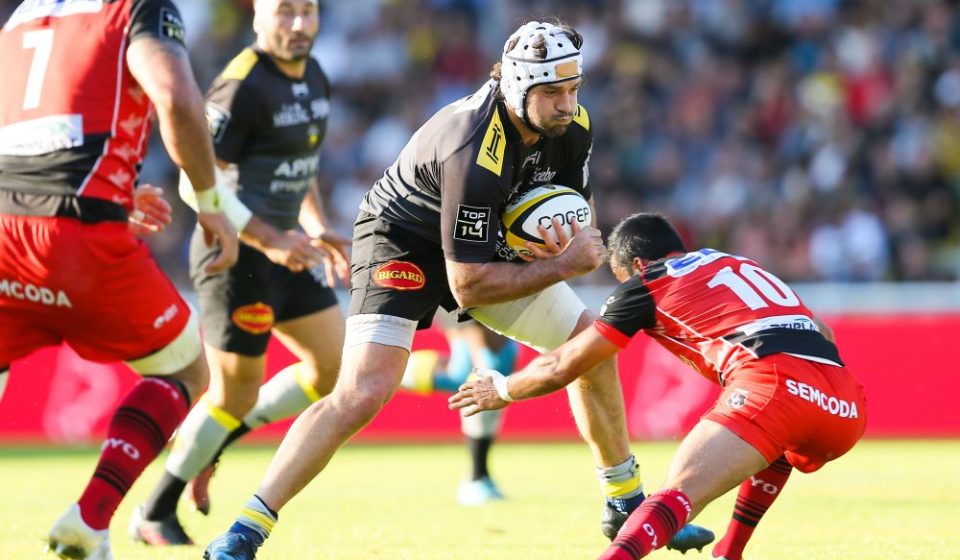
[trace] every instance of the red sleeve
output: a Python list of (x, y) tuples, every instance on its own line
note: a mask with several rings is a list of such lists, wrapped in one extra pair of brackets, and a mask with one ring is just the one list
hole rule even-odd
[(626, 348), (632, 338), (618, 330), (609, 324), (597, 319), (593, 325), (599, 333), (611, 342), (621, 348)]

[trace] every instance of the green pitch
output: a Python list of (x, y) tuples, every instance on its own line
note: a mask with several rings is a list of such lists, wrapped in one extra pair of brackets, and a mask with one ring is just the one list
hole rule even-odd
[[(466, 470), (466, 455), (461, 446), (350, 445), (336, 456), (326, 472), (284, 510), (273, 535), (259, 555), (261, 559), (386, 560), (534, 560), (590, 559), (599, 555), (606, 543), (599, 530), (600, 501), (587, 448), (581, 444), (509, 444), (496, 447), (491, 460), (495, 476), (509, 500), (473, 510), (455, 504), (456, 486)], [(841, 559), (954, 560), (960, 555), (960, 441), (866, 441), (847, 456), (812, 475), (794, 474), (781, 497), (762, 523), (747, 551), (749, 559), (814, 560)], [(94, 450), (0, 449), (0, 560), (39, 559), (48, 526), (78, 495), (95, 462)], [(181, 507), (181, 517), (194, 538), (204, 544), (230, 524), (239, 506), (255, 490), (273, 449), (250, 447), (229, 450), (212, 486), (214, 505), (210, 519)], [(125, 534), (131, 508), (145, 497), (161, 472), (155, 463), (123, 503), (113, 524), (113, 548), (117, 560), (199, 560), (202, 546), (160, 550), (133, 544)], [(633, 447), (642, 465), (646, 487), (652, 491), (662, 480), (675, 443), (636, 443)], [(707, 508), (697, 521), (721, 534), (726, 526), (733, 500), (733, 492)], [(658, 551), (651, 558), (711, 558), (707, 549), (701, 554)]]

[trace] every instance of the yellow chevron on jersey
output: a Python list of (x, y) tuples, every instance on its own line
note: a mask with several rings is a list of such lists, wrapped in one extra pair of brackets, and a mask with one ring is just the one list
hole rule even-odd
[(244, 80), (259, 60), (258, 56), (252, 49), (246, 48), (230, 61), (221, 74), (221, 79), (226, 80)]
[(499, 116), (499, 112), (494, 109), (493, 116), (484, 136), (476, 161), (478, 165), (487, 169), (495, 174), (499, 177), (501, 175), (505, 149), (505, 138), (503, 126)]
[(581, 105), (578, 104), (577, 111), (573, 117), (573, 121), (577, 123), (586, 130), (590, 130), (590, 119), (586, 109)]

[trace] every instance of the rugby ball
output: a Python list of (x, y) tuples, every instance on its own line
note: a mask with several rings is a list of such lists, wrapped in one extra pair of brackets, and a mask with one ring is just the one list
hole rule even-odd
[(557, 185), (543, 185), (530, 190), (508, 203), (501, 216), (501, 220), (507, 245), (518, 253), (528, 255), (532, 253), (525, 247), (525, 241), (543, 246), (543, 241), (537, 228), (540, 224), (545, 227), (549, 235), (556, 239), (552, 219), (557, 218), (568, 237), (573, 236), (572, 225), (575, 221), (581, 229), (592, 224), (591, 208), (581, 194), (571, 188)]

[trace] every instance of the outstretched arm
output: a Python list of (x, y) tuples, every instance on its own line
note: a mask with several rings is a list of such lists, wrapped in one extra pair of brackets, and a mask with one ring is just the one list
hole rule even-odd
[(495, 373), (467, 382), (448, 401), (451, 409), (463, 409), (466, 417), (481, 411), (502, 408), (512, 401), (540, 396), (561, 389), (585, 372), (617, 353), (621, 348), (602, 335), (593, 325), (554, 350), (536, 358), (522, 370), (500, 380)]

